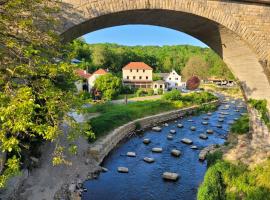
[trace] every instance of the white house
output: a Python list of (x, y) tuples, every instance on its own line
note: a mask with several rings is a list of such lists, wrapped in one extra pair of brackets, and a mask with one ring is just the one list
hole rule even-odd
[(163, 80), (158, 80), (153, 82), (153, 86), (154, 94), (159, 94), (160, 89), (161, 90), (163, 94), (166, 90), (167, 92), (167, 88), (168, 84)]
[(95, 83), (95, 81), (99, 76), (104, 75), (108, 73), (107, 71), (103, 69), (99, 69), (93, 73), (91, 74), (87, 72), (85, 71), (87, 70), (78, 69), (74, 72), (81, 78), (83, 78), (82, 79), (75, 82), (76, 87), (78, 91), (80, 91), (84, 90), (90, 92), (93, 87)]
[(131, 87), (142, 88), (152, 88), (152, 73), (153, 69), (148, 65), (142, 62), (130, 62), (130, 63), (123, 67), (122, 69), (122, 73), (123, 77), (122, 76), (123, 82), (123, 84)]
[(164, 76), (162, 75), (164, 79), (164, 80), (168, 85), (168, 89), (181, 89), (185, 88), (185, 82), (182, 82), (182, 77), (174, 70), (173, 70), (169, 73), (165, 75), (167, 76)]

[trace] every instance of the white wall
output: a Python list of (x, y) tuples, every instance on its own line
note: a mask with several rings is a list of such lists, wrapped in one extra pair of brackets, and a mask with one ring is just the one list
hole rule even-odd
[[(123, 81), (125, 82), (126, 81), (152, 81), (152, 70), (144, 70), (140, 69), (138, 70), (134, 69), (130, 70), (131, 69), (124, 69), (126, 70), (122, 70)], [(132, 78), (135, 77), (135, 79)], [(148, 77), (148, 79), (145, 78)], [(129, 76), (129, 80), (128, 78)], [(141, 76), (141, 80), (140, 78)]]

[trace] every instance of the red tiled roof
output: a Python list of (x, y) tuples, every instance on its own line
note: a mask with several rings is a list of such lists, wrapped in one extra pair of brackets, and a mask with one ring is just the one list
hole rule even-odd
[(77, 75), (83, 78), (86, 78), (87, 79), (92, 76), (92, 75), (88, 73), (84, 70), (80, 69), (76, 69), (75, 72)]
[(122, 68), (123, 70), (136, 69), (134, 70), (138, 69), (151, 70), (153, 70), (151, 67), (143, 62), (130, 62), (130, 63), (126, 65), (126, 66)]
[(103, 69), (99, 69), (92, 74), (96, 74), (103, 75), (109, 73), (105, 70)]

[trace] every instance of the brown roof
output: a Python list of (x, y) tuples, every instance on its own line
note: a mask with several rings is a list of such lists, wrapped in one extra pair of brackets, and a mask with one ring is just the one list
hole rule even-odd
[(105, 70), (103, 69), (99, 69), (92, 74), (98, 74), (103, 75), (109, 73)]
[(154, 81), (148, 80), (126, 80), (122, 82), (126, 83), (151, 83)]
[(151, 67), (143, 62), (130, 62), (130, 63), (126, 65), (126, 66), (122, 68), (123, 70), (136, 69), (134, 70), (138, 69), (151, 70), (153, 70)]
[(86, 72), (86, 70), (78, 69), (76, 69), (75, 72), (77, 75), (83, 78), (86, 78), (87, 79), (92, 76), (92, 75)]

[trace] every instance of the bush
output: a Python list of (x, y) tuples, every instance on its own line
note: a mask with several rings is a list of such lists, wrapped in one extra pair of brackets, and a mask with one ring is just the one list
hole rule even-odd
[(162, 98), (165, 100), (174, 101), (181, 100), (181, 92), (179, 90), (173, 89), (174, 90), (164, 93)]
[(120, 94), (134, 94), (136, 90), (137, 89), (124, 85), (121, 87)]
[(243, 116), (242, 116), (236, 121), (234, 123), (231, 127), (231, 132), (234, 133), (240, 134), (244, 134), (249, 132), (249, 118), (247, 114)]
[(139, 97), (144, 96), (148, 93), (143, 89), (139, 88), (136, 92), (136, 96)]
[(260, 113), (261, 117), (261, 118), (268, 127), (269, 129), (270, 127), (270, 122), (269, 115), (267, 107), (267, 101), (265, 100), (261, 100), (249, 99), (248, 103)]
[(147, 95), (151, 96), (154, 95), (154, 90), (152, 89), (147, 89)]
[(209, 167), (215, 164), (217, 161), (222, 159), (223, 153), (220, 151), (215, 151), (214, 153), (208, 154), (206, 158), (207, 160), (207, 167)]
[(164, 92), (164, 90), (160, 88), (159, 88), (157, 92), (159, 94), (157, 95), (162, 95)]

